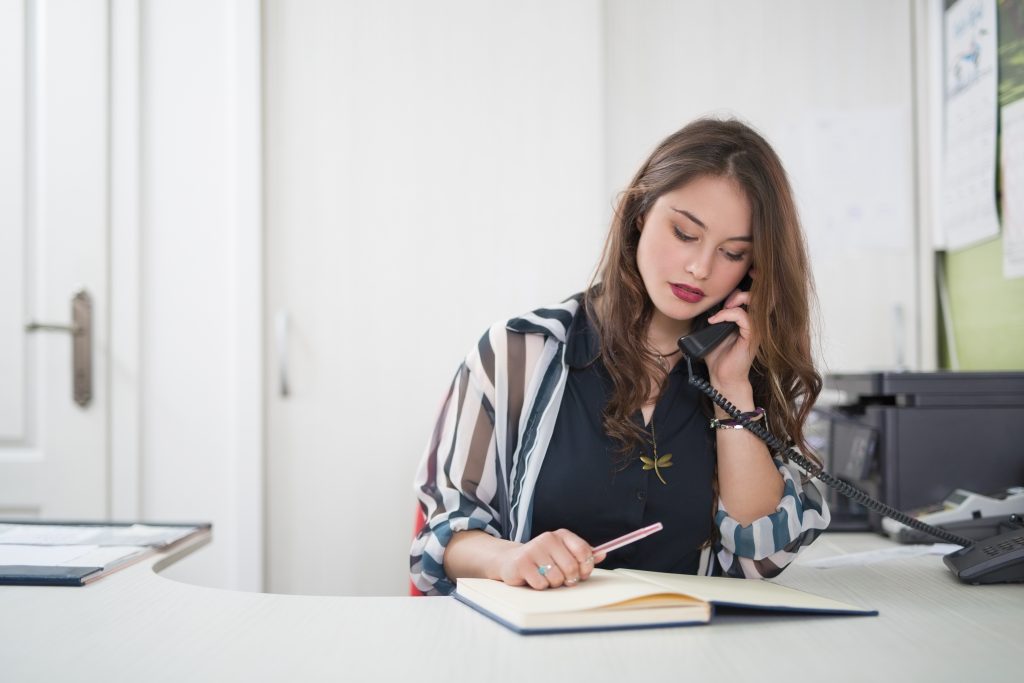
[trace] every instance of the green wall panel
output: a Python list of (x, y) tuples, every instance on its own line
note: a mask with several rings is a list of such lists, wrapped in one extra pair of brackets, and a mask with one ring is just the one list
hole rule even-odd
[(946, 266), (956, 347), (961, 370), (1024, 370), (1024, 278), (1007, 279), (1003, 277), (1002, 236), (994, 240), (946, 255)]

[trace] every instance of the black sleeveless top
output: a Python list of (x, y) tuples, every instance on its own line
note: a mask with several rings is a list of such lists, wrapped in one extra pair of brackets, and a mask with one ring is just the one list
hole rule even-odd
[[(711, 429), (699, 406), (699, 392), (688, 384), (685, 362), (679, 362), (669, 375), (668, 385), (655, 406), (652, 421), (657, 453), (663, 461), (671, 453), (671, 467), (658, 467), (663, 483), (654, 469), (644, 470), (640, 455), (653, 459), (651, 424), (646, 425), (648, 442), (624, 458), (617, 450), (617, 444), (603, 432), (602, 413), (610, 394), (611, 382), (603, 363), (597, 359), (599, 348), (596, 334), (582, 304), (570, 329), (565, 352), (569, 373), (551, 441), (538, 477), (532, 508), (532, 536), (564, 527), (595, 546), (613, 538), (658, 521), (665, 529), (647, 538), (611, 552), (600, 567), (610, 569), (625, 567), (636, 569), (693, 574), (698, 570), (699, 548), (710, 536), (713, 524), (712, 493), (715, 459)], [(643, 416), (638, 410), (632, 419), (643, 427)]]

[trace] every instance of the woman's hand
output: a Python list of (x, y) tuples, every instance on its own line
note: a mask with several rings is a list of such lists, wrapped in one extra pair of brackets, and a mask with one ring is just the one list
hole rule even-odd
[(497, 577), (507, 584), (520, 586), (524, 584), (539, 590), (558, 587), (564, 585), (571, 586), (589, 577), (595, 565), (605, 559), (605, 553), (594, 555), (591, 546), (575, 534), (563, 528), (553, 532), (546, 532), (524, 544), (517, 544), (510, 546), (497, 555)]
[[(784, 491), (784, 482), (766, 446), (748, 430), (714, 430), (717, 446), (717, 468), (720, 500), (732, 518), (742, 525), (747, 525), (777, 509)], [(750, 292), (737, 291), (728, 296), (724, 309), (708, 319), (711, 324), (727, 321), (736, 322), (740, 332), (730, 337), (706, 356), (711, 384), (743, 413), (755, 408), (753, 392), (749, 379), (749, 371), (758, 350), (754, 340), (749, 315), (741, 305), (749, 303)], [(713, 409), (719, 419), (729, 417), (717, 403)]]
[(714, 324), (729, 321), (736, 323), (739, 329), (738, 334), (732, 335), (705, 356), (712, 385), (718, 388), (745, 384), (749, 384), (749, 371), (757, 352), (757, 344), (754, 342), (750, 318), (745, 308), (741, 307), (749, 303), (750, 295), (748, 291), (736, 290), (727, 297), (723, 309), (707, 319), (709, 324)]

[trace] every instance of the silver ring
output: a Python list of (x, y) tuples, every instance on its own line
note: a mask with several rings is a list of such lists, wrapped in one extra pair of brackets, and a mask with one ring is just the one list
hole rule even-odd
[(550, 564), (546, 564), (544, 565), (539, 565), (537, 568), (538, 573), (542, 576), (546, 576), (549, 571), (554, 567)]

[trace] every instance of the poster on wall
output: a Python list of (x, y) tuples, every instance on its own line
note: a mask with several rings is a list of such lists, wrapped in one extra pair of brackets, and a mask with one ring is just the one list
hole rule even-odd
[(998, 106), (997, 97), (997, 57), (996, 0), (959, 0), (945, 12), (945, 151), (944, 157), (942, 222), (948, 248), (957, 249), (995, 237), (1000, 232), (996, 203), (996, 141)]
[(1002, 200), (1004, 233), (1003, 248), (1003, 273), (1006, 278), (1024, 277), (1024, 98), (1001, 108), (1002, 131), (1001, 138), (1002, 178)]
[(1003, 275), (1007, 278), (1024, 277), (1024, 0), (1001, 0), (999, 4), (999, 77), (1001, 188), (1003, 235)]

